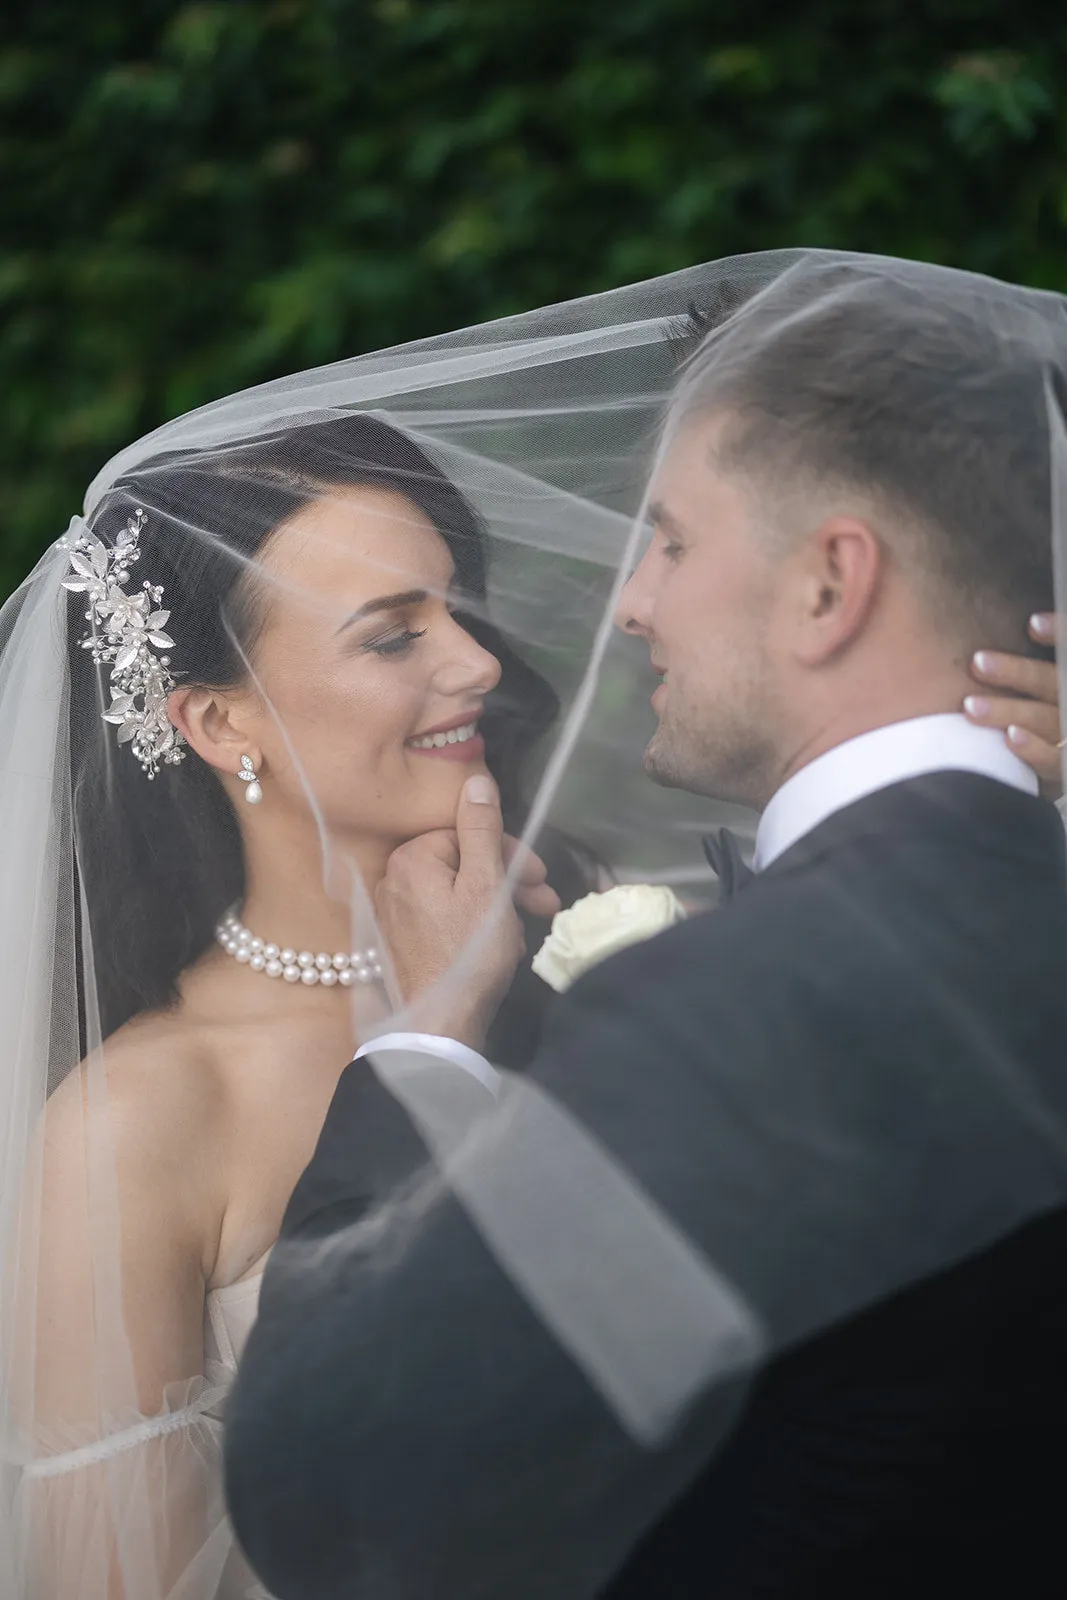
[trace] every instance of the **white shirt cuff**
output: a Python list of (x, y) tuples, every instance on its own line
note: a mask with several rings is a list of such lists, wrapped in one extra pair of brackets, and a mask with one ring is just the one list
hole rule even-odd
[(471, 1074), (496, 1097), (499, 1091), (499, 1074), (487, 1060), (477, 1052), (459, 1041), (445, 1037), (411, 1032), (385, 1033), (367, 1042), (357, 1050), (354, 1060), (390, 1051), (414, 1051), (436, 1057), (459, 1067)]

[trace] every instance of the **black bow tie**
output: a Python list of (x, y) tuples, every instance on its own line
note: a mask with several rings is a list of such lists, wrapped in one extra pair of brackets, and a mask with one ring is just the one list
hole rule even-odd
[(702, 844), (706, 859), (720, 881), (720, 904), (728, 904), (756, 875), (744, 862), (736, 836), (728, 828), (721, 828), (717, 834), (703, 835)]

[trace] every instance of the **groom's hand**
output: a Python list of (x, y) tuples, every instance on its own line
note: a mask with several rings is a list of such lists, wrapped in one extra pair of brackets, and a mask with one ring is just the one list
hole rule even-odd
[(540, 860), (504, 834), (497, 790), (491, 778), (481, 774), (467, 781), (458, 805), (455, 830), (442, 830), (419, 836), (394, 850), (376, 895), (377, 917), (414, 1027), (481, 1048), (489, 1024), (525, 951), (524, 933), (507, 888), (507, 868), (513, 867), (515, 900), (534, 916), (550, 917), (560, 906)]

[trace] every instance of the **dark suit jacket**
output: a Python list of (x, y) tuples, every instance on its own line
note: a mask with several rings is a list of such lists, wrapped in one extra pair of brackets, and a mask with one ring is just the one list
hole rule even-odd
[[(1067, 910), (1063, 828), (1054, 808), (982, 777), (945, 773), (891, 787), (836, 814), (791, 849), (728, 906), (605, 963), (566, 996), (530, 1075), (602, 1144), (736, 1291), (766, 1334), (767, 1360), (749, 1380), (710, 1384), (667, 1439), (639, 1442), (494, 1258), (477, 1227), (446, 1189), (426, 1191), (427, 1150), (412, 1123), (362, 1060), (344, 1074), (314, 1159), (294, 1195), (229, 1411), (228, 1488), (237, 1532), (267, 1585), (284, 1600), (570, 1600), (600, 1592), (616, 1600), (919, 1597), (1067, 1594), (1067, 1562), (1059, 1554), (1062, 1440), (1067, 1436)], [(390, 1205), (420, 1181), (418, 1204)]]

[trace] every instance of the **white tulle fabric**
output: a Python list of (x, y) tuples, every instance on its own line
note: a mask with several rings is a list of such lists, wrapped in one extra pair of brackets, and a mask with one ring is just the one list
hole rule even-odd
[[(160, 1396), (140, 1384), (120, 1248), (124, 1220), (98, 983), (102, 929), (77, 863), (92, 821), (72, 745), (70, 710), (89, 662), (69, 649), (80, 614), (62, 587), (69, 554), (52, 547), (0, 613), (0, 1418), (0, 1600), (229, 1600), (261, 1593), (234, 1547), (223, 1500), (219, 1458), (226, 1394), (254, 1308), (254, 1287), (240, 1285), (206, 1301), (203, 1370), (175, 1372)], [(796, 250), (726, 262), (300, 374), (211, 404), (130, 445), (104, 467), (85, 495), (84, 526), (98, 528), (125, 484), (156, 530), (164, 514), (152, 498), (174, 461), (212, 463), (257, 441), (298, 441), (308, 428), (362, 414), (378, 418), (422, 450), (480, 518), (490, 574), (483, 607), (510, 647), (554, 688), (563, 714), (539, 742), (530, 771), (527, 837), (549, 824), (578, 835), (621, 881), (672, 882), (696, 898), (710, 887), (698, 835), (723, 821), (750, 830), (752, 820), (737, 809), (650, 787), (640, 757), (655, 722), (647, 706), (647, 648), (612, 631), (612, 605), (644, 541), (643, 499), (677, 378), (679, 329), (691, 307), (742, 335), (750, 312), (754, 339), (773, 337), (775, 320), (758, 319), (777, 283), (827, 270), (825, 294), (842, 293), (841, 277), (897, 276), (921, 292), (941, 269)], [(653, 1444), (694, 1392), (759, 1364), (767, 1349), (758, 1321), (702, 1255), (560, 1105), (511, 1079), (501, 1115), (473, 1143), (440, 1099), (437, 1079), (416, 1071), (394, 1086), (462, 1200), (491, 1229), (494, 1253), (548, 1326), (576, 1342), (605, 1393), (626, 1391), (620, 1424)], [(641, 1342), (663, 1331), (652, 1312), (624, 1350), (600, 1351), (604, 1309), (582, 1304), (587, 1274), (569, 1271), (567, 1215), (584, 1218), (574, 1261), (602, 1235), (636, 1284), (693, 1334), (684, 1393), (642, 1389)], [(811, 1330), (953, 1257), (961, 1242), (887, 1218), (884, 1263), (836, 1263), (832, 1286), (814, 1283), (789, 1325)], [(1010, 340), (1030, 341), (1037, 382), (1062, 369), (1063, 301), (956, 274), (957, 291)], [(324, 893), (347, 883), (355, 948), (378, 941), (362, 885), (340, 873), (312, 787), (307, 810), (321, 837)], [(1048, 391), (1054, 537), (1064, 610), (1067, 450), (1055, 393)], [(60, 1096), (82, 1135), (75, 1171), (51, 1171), (46, 1107)], [(229, 537), (206, 496), (165, 511), (185, 541), (212, 547)], [(81, 1243), (72, 1262), (41, 1258), (42, 1221), (56, 1205), (72, 1211)], [(353, 991), (352, 1042), (411, 1023), (395, 992), (373, 1015)], [(1064, 1135), (1022, 1084), (1002, 1088), (1063, 1167)], [(133, 759), (97, 717), (102, 773)], [(446, 981), (465, 985), (485, 946), (475, 937)], [(998, 1222), (1028, 1214), (1026, 1173)], [(196, 631), (195, 619), (175, 613), (167, 626), (180, 645)], [(78, 1384), (58, 1383), (56, 1351), (69, 1351)], [(107, 784), (91, 798), (100, 818), (109, 805)], [(180, 918), (181, 905), (159, 904), (157, 918)], [(857, 1152), (876, 1167), (884, 1150)], [(299, 755), (301, 728), (286, 729)]]
[[(114, 1570), (113, 1588), (120, 1581), (129, 1594), (156, 1592), (162, 1575), (173, 1597), (216, 1595), (219, 1600), (271, 1600), (236, 1549), (221, 1493), (222, 1408), (255, 1317), (262, 1274), (209, 1293), (205, 1304), (205, 1376), (174, 1385), (159, 1415), (135, 1419), (83, 1444), (57, 1431), (39, 1436), (37, 1456), (23, 1467), (17, 1518), (25, 1526), (47, 1530), (34, 1545), (36, 1553), (31, 1581), (41, 1594), (82, 1594), (91, 1576)], [(160, 1518), (154, 1505), (182, 1511), (181, 1520)], [(181, 1541), (160, 1540), (168, 1528), (181, 1529)], [(126, 1508), (120, 1520), (111, 1515), (115, 1506)]]
[[(70, 701), (90, 663), (69, 648), (82, 613), (61, 585), (70, 573), (68, 552), (53, 546), (6, 604), (0, 620), (0, 971), (0, 1155), (2, 1500), (0, 1504), (0, 1596), (7, 1600), (218, 1600), (257, 1593), (226, 1521), (220, 1466), (222, 1415), (240, 1340), (221, 1351), (215, 1325), (226, 1294), (209, 1306), (202, 1372), (177, 1372), (161, 1393), (144, 1393), (119, 1250), (124, 1214), (114, 1150), (106, 1032), (98, 1017), (94, 908), (79, 871), (75, 810), (85, 782), (70, 745)], [(532, 772), (530, 834), (547, 818), (574, 830), (623, 876), (708, 879), (697, 844), (707, 811), (682, 797), (658, 808), (665, 825), (656, 831), (638, 765), (651, 717), (632, 712), (644, 699), (642, 653), (612, 640), (608, 617), (612, 593), (635, 543), (643, 470), (675, 369), (667, 334), (703, 281), (699, 271), (676, 280), (336, 364), (221, 401), (168, 425), (120, 453), (92, 483), (71, 532), (97, 529), (116, 485), (136, 478), (151, 530), (159, 527), (150, 463), (177, 453), (211, 459), (254, 438), (299, 436), (303, 428), (365, 411), (410, 438), (456, 486), (482, 522), (490, 570), (489, 615), (515, 650), (534, 662), (562, 700), (565, 715), (544, 743)], [(80, 1127), (78, 1170), (56, 1182), (47, 1165), (47, 1106), (65, 1094), (68, 1125)], [(57, 1204), (74, 1212), (80, 1243), (74, 1265), (41, 1258), (42, 1210)], [(89, 707), (105, 784), (133, 759)], [(207, 503), (184, 506), (182, 536), (209, 544), (223, 534)], [(353, 993), (352, 1045), (402, 1017), (370, 1012)], [(351, 883), (353, 949), (376, 941), (360, 885)], [(594, 708), (597, 668), (605, 653), (617, 661), (609, 694)], [(196, 629), (195, 620), (175, 613), (168, 624), (180, 648)], [(339, 875), (323, 834), (323, 882), (336, 897)], [(69, 1350), (77, 1385), (55, 1387)], [(164, 904), (158, 917), (181, 917), (181, 905)], [(137, 577), (160, 581), (147, 558)], [(603, 784), (614, 804), (594, 809)]]
[(40, 1454), (25, 1470), (16, 1512), (29, 1547), (20, 1579), (27, 1593), (54, 1594), (165, 1593), (171, 1596), (225, 1595), (228, 1600), (249, 1592), (252, 1580), (239, 1578), (235, 1588), (225, 1580), (234, 1549), (221, 1492), (221, 1407), (228, 1386), (205, 1375), (167, 1393), (164, 1409), (154, 1417), (125, 1423), (115, 1418), (102, 1438), (80, 1445), (57, 1434), (39, 1439)]

